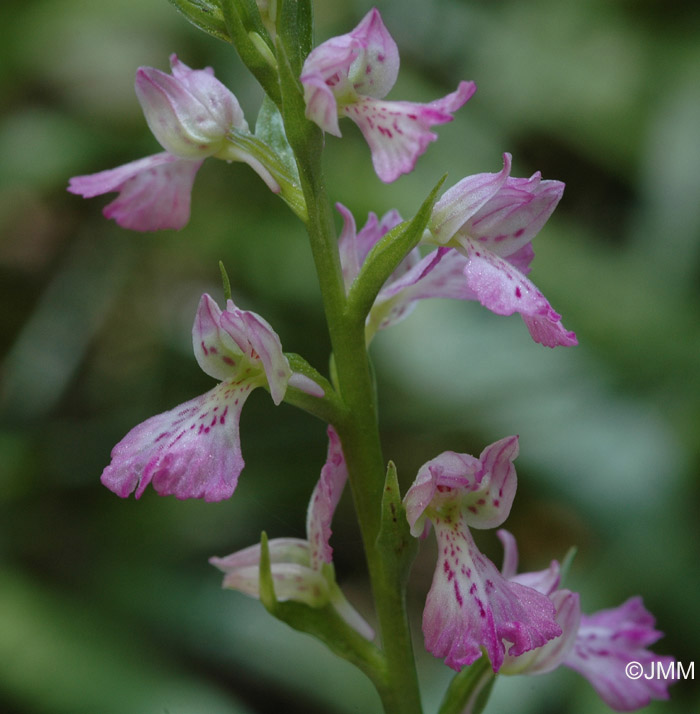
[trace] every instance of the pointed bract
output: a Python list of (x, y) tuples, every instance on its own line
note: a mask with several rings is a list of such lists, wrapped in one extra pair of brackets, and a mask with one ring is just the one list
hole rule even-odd
[(354, 30), (347, 34), (332, 38), (315, 48), (305, 60), (300, 79), (303, 86), (307, 117), (328, 133), (341, 137), (338, 118), (346, 115), (357, 124), (370, 148), (375, 171), (382, 181), (390, 182), (413, 170), (417, 159), (437, 136), (429, 130), (431, 126), (452, 121), (453, 115), (477, 90), (473, 82), (461, 82), (456, 91), (429, 104), (383, 101), (398, 77), (399, 61), (398, 50), (375, 8), (368, 13)]

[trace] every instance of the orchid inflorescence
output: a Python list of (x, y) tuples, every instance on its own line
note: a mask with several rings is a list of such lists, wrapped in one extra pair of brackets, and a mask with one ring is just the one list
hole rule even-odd
[[(550, 347), (577, 345), (577, 339), (528, 276), (534, 256), (532, 242), (560, 201), (565, 185), (552, 179), (512, 177), (512, 156), (504, 152), (500, 171), (467, 176), (440, 195), (438, 185), (410, 221), (394, 210), (369, 216), (360, 230), (349, 208), (336, 204), (343, 226), (336, 240), (319, 158), (327, 134), (341, 138), (340, 119), (350, 118), (366, 140), (377, 177), (387, 184), (410, 172), (437, 136), (430, 128), (450, 121), (477, 89), (473, 81), (461, 81), (453, 93), (425, 104), (385, 99), (399, 75), (399, 50), (375, 8), (350, 32), (311, 48), (309, 2), (212, 0), (196, 4), (171, 0), (195, 25), (233, 44), (267, 93), (253, 133), (234, 94), (215, 77), (212, 69), (193, 70), (172, 54), (170, 74), (145, 66), (136, 71), (136, 93), (151, 130), (164, 151), (117, 168), (71, 179), (69, 190), (85, 197), (118, 192), (103, 214), (123, 227), (142, 232), (185, 227), (190, 217), (190, 193), (196, 174), (207, 157), (247, 163), (308, 227), (334, 352), (329, 380), (299, 356), (285, 353), (273, 327), (261, 315), (239, 308), (229, 296), (223, 310), (207, 293), (201, 297), (192, 332), (195, 360), (218, 383), (208, 392), (134, 427), (114, 448), (101, 482), (118, 495), (140, 497), (149, 484), (161, 495), (218, 501), (232, 497), (244, 466), (239, 431), (240, 414), (251, 390), (262, 386), (277, 405), (285, 400), (327, 422), (328, 456), (308, 506), (307, 539), (277, 538), (210, 561), (225, 574), (223, 586), (261, 599), (270, 613), (317, 637), (365, 671), (376, 685), (387, 712), (422, 712), (403, 603), (407, 574), (418, 543), (434, 529), (437, 542), (437, 564), (422, 616), (426, 649), (457, 672), (486, 663), (474, 678), (454, 677), (440, 711), (473, 713), (483, 709), (494, 674), (540, 674), (564, 665), (584, 675), (610, 708), (630, 712), (667, 695), (669, 681), (625, 678), (623, 669), (630, 661), (668, 665), (674, 659), (648, 650), (661, 635), (639, 597), (592, 615), (582, 614), (579, 594), (563, 587), (559, 562), (540, 572), (518, 573), (515, 536), (500, 528), (510, 513), (517, 487), (518, 436), (508, 436), (486, 447), (478, 457), (447, 450), (423, 464), (402, 500), (393, 463), (386, 466), (378, 446), (374, 387), (366, 349), (376, 333), (408, 317), (419, 299), (440, 298), (476, 301), (497, 315), (520, 314), (534, 342)], [(351, 483), (373, 585), (380, 638), (344, 595), (335, 577), (330, 539), (333, 514), (348, 479)], [(501, 570), (478, 549), (471, 529), (496, 529), (506, 552)]]

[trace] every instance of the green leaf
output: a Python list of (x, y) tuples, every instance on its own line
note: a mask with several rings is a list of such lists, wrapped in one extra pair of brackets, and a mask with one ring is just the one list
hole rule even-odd
[(369, 313), (379, 292), (384, 284), (401, 262), (420, 241), (431, 215), (439, 191), (446, 177), (446, 175), (437, 183), (412, 220), (401, 223), (386, 234), (371, 250), (350, 289), (347, 310), (350, 315), (363, 322)]
[(205, 32), (217, 38), (230, 43), (232, 42), (232, 37), (228, 31), (222, 10), (220, 4), (217, 0), (169, 0), (173, 6), (194, 25)]

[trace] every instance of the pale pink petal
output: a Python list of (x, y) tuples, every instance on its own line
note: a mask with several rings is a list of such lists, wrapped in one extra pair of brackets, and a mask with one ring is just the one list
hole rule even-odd
[(305, 115), (309, 120), (317, 124), (323, 131), (338, 137), (342, 136), (339, 126), (337, 101), (333, 91), (321, 74), (317, 72), (308, 72), (300, 77), (304, 88), (304, 98), (306, 106)]
[(561, 317), (552, 308), (547, 300), (534, 284), (506, 260), (466, 238), (459, 236), (460, 247), (469, 259), (465, 272), (468, 285), (475, 294), (480, 303), (496, 314), (507, 315), (517, 312), (521, 314), (534, 340), (546, 346), (570, 346), (578, 343), (573, 332), (566, 331), (561, 323)]
[(132, 429), (113, 449), (111, 463), (103, 472), (101, 479), (104, 485), (121, 497), (128, 497), (133, 491), (138, 499), (150, 482), (160, 495), (175, 495), (178, 499), (201, 498), (207, 501), (218, 501), (230, 497), (236, 488), (238, 477), (244, 465), (240, 446), (239, 425), (240, 413), (250, 391), (260, 383), (240, 381), (223, 382), (212, 390), (169, 411), (153, 417)]
[[(279, 337), (266, 320), (255, 313), (237, 309), (230, 300), (227, 309), (221, 314), (221, 326), (239, 346), (249, 362), (257, 362), (263, 368), (268, 384), (273, 402), (278, 405), (284, 397), (288, 383), (292, 373), (288, 361), (283, 352)], [(250, 372), (254, 371), (254, 367), (250, 366)]]
[(490, 528), (501, 524), (509, 514), (517, 486), (517, 478), (513, 462), (518, 453), (518, 437), (512, 436), (500, 440), (487, 447), (477, 459), (470, 455), (447, 451), (429, 461), (420, 468), (416, 479), (407, 492), (404, 501), (408, 521), (414, 536), (420, 535), (423, 530), (422, 517), (433, 519), (433, 515), (459, 510), (463, 512), (462, 517), (468, 525), (479, 528)]
[(312, 567), (320, 569), (323, 562), (332, 563), (332, 548), (329, 543), (331, 532), (331, 524), (335, 509), (341, 496), (348, 477), (348, 473), (339, 437), (333, 428), (329, 427), (327, 431), (329, 442), (327, 458), (316, 486), (311, 497), (307, 514), (307, 522), (306, 526), (310, 549), (310, 560)]
[(194, 353), (200, 367), (207, 374), (219, 380), (225, 380), (244, 368), (243, 363), (250, 361), (244, 357), (243, 352), (229, 334), (221, 325), (222, 312), (216, 303), (208, 294), (204, 294), (200, 299), (192, 331)]
[(482, 529), (493, 528), (501, 524), (509, 515), (517, 488), (517, 476), (513, 462), (519, 452), (518, 436), (509, 436), (486, 447), (480, 455), (479, 459), (480, 467), (475, 476), (477, 486), (473, 491), (462, 494), (462, 503), (465, 510), (465, 521), (469, 526)]
[(581, 616), (579, 594), (568, 590), (558, 590), (549, 596), (556, 611), (555, 619), (562, 631), (561, 635), (549, 641), (541, 647), (526, 652), (516, 657), (506, 655), (500, 674), (526, 674), (531, 675), (551, 672), (562, 664), (571, 651), (575, 644)]
[(461, 106), (473, 94), (472, 83), (462, 82), (457, 91), (442, 100), (428, 104), (421, 104), (409, 102), (394, 102), (362, 96), (358, 100), (343, 107), (343, 112), (358, 125), (370, 148), (375, 171), (381, 180), (388, 183), (413, 170), (418, 157), (424, 153), (429, 143), (436, 139), (437, 135), (429, 130), (431, 126), (453, 121), (452, 112)]
[(179, 62), (173, 54), (171, 61), (177, 72), (174, 76), (150, 67), (140, 67), (136, 72), (135, 90), (148, 124), (154, 135), (165, 149), (178, 157), (190, 159), (204, 158), (217, 152), (229, 131), (237, 124), (237, 128), (247, 128), (237, 99), (225, 86), (214, 77), (212, 71), (192, 70)]
[[(598, 612), (591, 616), (582, 615), (576, 641), (564, 664), (587, 678), (602, 699), (616, 711), (632, 711), (647, 705), (653, 699), (668, 699), (668, 688), (675, 680), (671, 677), (658, 676), (658, 666), (668, 671), (674, 661), (674, 657), (655, 654), (646, 648), (661, 638), (662, 633), (654, 629), (655, 618), (647, 611), (639, 597), (633, 597), (618, 607)], [(642, 676), (637, 679), (628, 677), (625, 668), (631, 661), (641, 665)]]
[(494, 198), (505, 184), (509, 176), (511, 168), (511, 155), (507, 153), (503, 154), (504, 163), (503, 169), (497, 173), (483, 173), (466, 177), (445, 192), (434, 206), (429, 225), (430, 230), (437, 243), (446, 244), (460, 229), (471, 218), (489, 201)]
[(300, 373), (296, 372), (291, 374), (288, 382), (288, 386), (293, 387), (311, 396), (318, 398), (324, 397), (326, 391), (319, 384), (309, 377)]
[(171, 73), (179, 81), (186, 90), (190, 92), (219, 124), (227, 130), (233, 128), (242, 131), (249, 131), (248, 126), (237, 98), (227, 87), (214, 77), (214, 71), (212, 67), (207, 67), (201, 70), (193, 70), (178, 59), (174, 53), (170, 57)]
[(433, 519), (438, 543), (438, 561), (423, 616), (423, 630), (427, 649), (437, 657), (444, 658), (447, 665), (458, 671), (480, 657), (482, 647), (486, 650), (494, 672), (498, 671), (502, 665), (506, 651), (504, 640), (511, 643), (507, 650), (509, 655), (516, 656), (540, 646), (561, 634), (561, 629), (554, 620), (554, 607), (547, 597), (529, 588), (505, 580), (491, 562), (478, 551), (461, 512), (452, 511), (449, 519), (443, 520), (439, 515)]
[(144, 158), (113, 169), (70, 179), (68, 191), (88, 198), (118, 190), (119, 196), (102, 210), (106, 218), (113, 218), (122, 227), (139, 231), (152, 231), (169, 228), (180, 229), (188, 222), (190, 215), (190, 199), (195, 176), (202, 162), (179, 159), (166, 152)]
[(459, 230), (496, 254), (508, 258), (529, 244), (552, 214), (563, 194), (564, 184), (558, 181), (541, 181), (538, 173), (530, 179), (518, 179), (508, 178), (497, 194), (493, 197), (471, 218)]
[[(313, 607), (321, 606), (329, 600), (330, 595), (328, 583), (320, 572), (310, 566), (310, 554), (308, 542), (300, 539), (287, 538), (271, 539), (268, 544), (271, 571), (276, 599), (281, 602), (291, 600), (303, 602)], [(222, 558), (210, 558), (209, 562), (226, 574), (221, 587), (239, 591), (254, 598), (260, 598), (259, 588), (261, 545), (257, 544)]]
[(399, 69), (399, 53), (395, 42), (386, 28), (377, 9), (373, 7), (350, 34), (352, 38), (359, 42), (362, 50), (348, 69), (348, 75), (354, 89), (359, 94), (377, 98), (383, 98), (395, 84)]

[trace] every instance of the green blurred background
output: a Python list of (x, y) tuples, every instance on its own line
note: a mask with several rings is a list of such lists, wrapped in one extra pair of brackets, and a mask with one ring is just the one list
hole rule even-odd
[[(207, 161), (194, 184), (192, 220), (183, 231), (145, 235), (124, 231), (100, 215), (107, 198), (84, 200), (65, 192), (68, 177), (103, 170), (161, 150), (148, 131), (132, 88), (139, 64), (166, 69), (171, 51), (195, 69), (207, 64), (235, 92), (252, 124), (261, 98), (230, 46), (197, 32), (163, 0), (36, 0), (3, 5), (0, 27), (0, 274), (2, 362), (0, 404), (0, 712), (11, 714), (243, 714), (277, 712), (378, 713), (378, 700), (365, 678), (311, 640), (270, 619), (258, 602), (220, 588), (220, 575), (206, 561), (256, 542), (260, 534), (303, 537), (305, 507), (326, 452), (324, 425), (284, 405), (276, 409), (262, 389), (250, 398), (240, 426), (246, 466), (234, 499), (220, 504), (181, 502), (148, 491), (140, 501), (122, 501), (98, 483), (112, 447), (133, 425), (209, 389), (214, 382), (200, 371), (191, 353), (190, 330), (199, 295), (205, 291), (222, 300), (217, 260), (225, 261), (238, 305), (263, 314), (280, 333), (285, 350), (300, 352), (324, 372), (329, 352), (309, 251), (300, 224), (245, 165)], [(542, 174), (567, 182), (565, 198), (535, 244), (533, 278), (580, 340), (579, 348), (549, 350), (533, 343), (519, 318), (498, 318), (474, 304), (426, 302), (407, 321), (377, 337), (375, 347), (386, 455), (396, 461), (405, 488), (421, 464), (446, 448), (478, 454), (486, 444), (513, 432), (521, 435), (518, 496), (507, 524), (520, 541), (522, 569), (541, 568), (578, 545), (568, 584), (581, 592), (585, 612), (615, 605), (640, 593), (666, 635), (654, 648), (688, 663), (700, 657), (699, 479), (700, 461), (700, 202), (696, 174), (700, 159), (700, 15), (696, 2), (642, 0), (388, 0), (377, 5), (401, 50), (402, 72), (390, 98), (429, 101), (454, 89), (459, 79), (474, 79), (480, 90), (418, 162), (418, 171), (384, 187), (372, 172), (368, 148), (348, 121), (343, 140), (328, 137), (326, 163), (331, 197), (351, 207), (361, 225), (367, 212), (396, 208), (409, 217), (445, 170), (453, 183), (467, 174), (500, 169), (503, 150), (514, 153), (514, 175)], [(500, 678), (488, 712), (599, 714), (608, 711), (585, 680), (565, 669), (545, 677)], [(347, 494), (334, 521), (334, 547), (338, 577), (357, 608), (372, 619), (359, 539)], [(370, 5), (317, 3), (317, 41), (351, 30)], [(420, 614), (434, 563), (434, 542), (427, 541), (414, 568), (410, 594), (417, 648), (421, 652)], [(427, 712), (434, 711), (451, 671), (420, 653)], [(684, 714), (700, 710), (696, 682), (675, 684), (670, 703), (654, 703), (646, 711)], [(498, 563), (502, 555), (494, 534), (487, 531), (477, 542)]]

